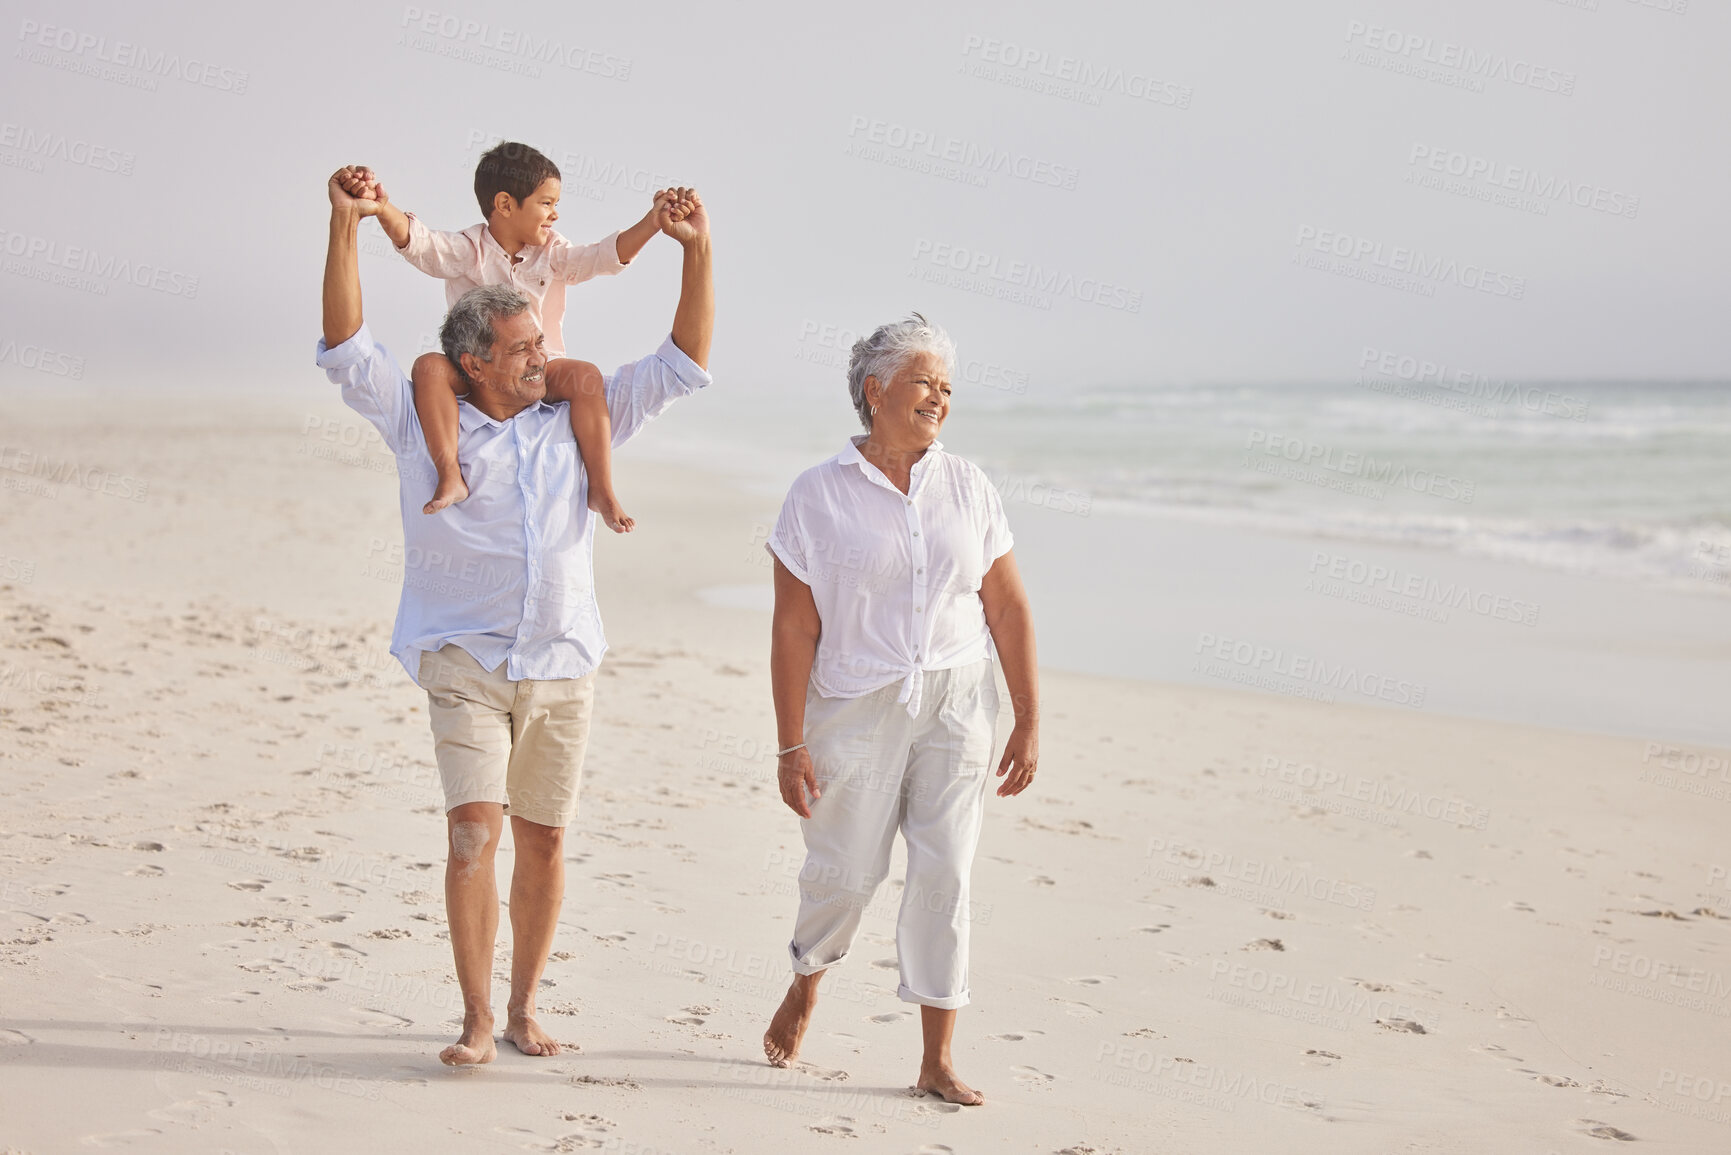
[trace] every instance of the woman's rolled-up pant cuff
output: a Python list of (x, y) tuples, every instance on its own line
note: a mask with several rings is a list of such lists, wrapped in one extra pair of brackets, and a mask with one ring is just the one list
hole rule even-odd
[(819, 973), (846, 960), (847, 954), (845, 953), (833, 960), (824, 962), (814, 962), (802, 961), (794, 944), (790, 942), (788, 947), (792, 968), (795, 974), (807, 976)]
[(903, 1001), (914, 1003), (939, 1009), (958, 1009), (968, 1005), (971, 1000), (969, 992), (965, 991), (957, 995), (944, 997), (932, 997), (919, 994), (902, 984), (898, 989), (898, 997)]

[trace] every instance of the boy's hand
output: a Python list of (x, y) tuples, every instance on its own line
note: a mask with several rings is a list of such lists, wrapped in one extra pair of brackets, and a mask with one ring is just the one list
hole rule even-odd
[(667, 189), (668, 197), (664, 203), (658, 199), (657, 226), (664, 234), (683, 244), (708, 236), (709, 224), (706, 211), (695, 188)]
[[(354, 182), (352, 177), (353, 165), (334, 172), (328, 183), (328, 194), (333, 208), (353, 212), (362, 217), (376, 216), (382, 207), (382, 199), (354, 193), (349, 191)], [(367, 191), (366, 185), (361, 184), (362, 193)]]
[(347, 166), (338, 173), (342, 178), (345, 190), (351, 197), (388, 203), (389, 198), (373, 170), (364, 166)]

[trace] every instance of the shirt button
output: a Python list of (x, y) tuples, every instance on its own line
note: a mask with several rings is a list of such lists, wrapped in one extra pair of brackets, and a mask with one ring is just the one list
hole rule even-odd
[(923, 607), (916, 607), (916, 613), (924, 612), (923, 611)]
[(914, 530), (912, 536), (917, 537), (921, 536), (919, 530)]
[(916, 574), (923, 574), (925, 568), (921, 567), (916, 570)]

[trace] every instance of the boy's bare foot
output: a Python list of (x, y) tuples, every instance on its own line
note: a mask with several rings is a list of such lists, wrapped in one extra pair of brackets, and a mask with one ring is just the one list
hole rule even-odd
[(764, 1050), (770, 1065), (789, 1068), (795, 1060), (815, 1006), (818, 976), (795, 975), (792, 982), (763, 1039)]
[(588, 508), (599, 515), (611, 530), (617, 533), (630, 533), (635, 525), (634, 519), (626, 515), (617, 499), (610, 493), (602, 493), (591, 487), (588, 500)]
[(542, 1030), (531, 1014), (508, 1014), (507, 1028), (502, 1032), (502, 1037), (513, 1044), (522, 1054), (549, 1058), (562, 1052), (560, 1044)]
[(960, 1080), (948, 1064), (928, 1065), (923, 1063), (916, 1086), (919, 1091), (938, 1095), (947, 1102), (965, 1106), (983, 1105), (985, 1098), (983, 1094), (970, 1088)]
[(462, 1034), (457, 1042), (443, 1049), (439, 1055), (440, 1061), (446, 1065), (457, 1066), (486, 1064), (494, 1060), (496, 1052), (492, 1031), (494, 1021), (491, 1017), (466, 1019)]
[(423, 508), (423, 514), (433, 514), (451, 505), (465, 500), (469, 495), (468, 488), (459, 471), (453, 471), (450, 477), (441, 477), (437, 483), (434, 496)]

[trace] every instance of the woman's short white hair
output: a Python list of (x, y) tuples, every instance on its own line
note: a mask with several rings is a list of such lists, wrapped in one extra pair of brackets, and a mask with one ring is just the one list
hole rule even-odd
[(920, 353), (932, 353), (942, 358), (948, 371), (953, 375), (955, 367), (955, 348), (952, 340), (945, 330), (915, 312), (908, 319), (883, 325), (852, 345), (848, 370), (848, 385), (851, 399), (864, 428), (869, 432), (872, 427), (872, 412), (865, 393), (865, 380), (874, 376), (886, 387), (909, 358)]

